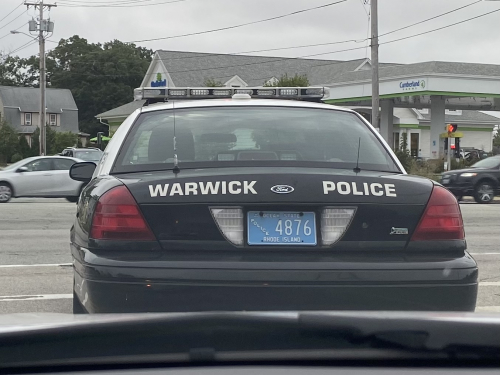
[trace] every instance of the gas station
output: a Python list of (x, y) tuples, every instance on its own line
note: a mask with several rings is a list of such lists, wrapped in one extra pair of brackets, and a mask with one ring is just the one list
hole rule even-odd
[[(390, 145), (398, 145), (394, 138), (399, 136), (400, 132), (412, 127), (428, 130), (428, 144), (421, 144), (423, 158), (437, 159), (445, 156), (446, 142), (450, 137), (451, 146), (460, 149), (460, 140), (467, 137), (467, 133), (475, 130), (470, 127), (461, 128), (459, 124), (454, 122), (452, 132), (449, 132), (447, 126), (450, 122), (445, 120), (445, 115), (464, 111), (500, 111), (500, 66), (494, 65), (447, 62), (428, 62), (413, 64), (388, 66), (380, 68), (380, 100), (381, 114), (378, 128), (381, 134)], [(370, 121), (371, 95), (371, 69), (343, 74), (338, 81), (329, 85), (329, 96), (324, 99), (326, 103), (347, 106), (358, 111)], [(412, 110), (429, 122), (429, 125), (407, 124), (400, 123), (407, 110)], [(478, 131), (489, 132), (490, 139), (494, 127), (500, 120), (490, 116), (490, 121), (486, 120)], [(403, 116), (395, 116), (395, 112), (403, 113)]]

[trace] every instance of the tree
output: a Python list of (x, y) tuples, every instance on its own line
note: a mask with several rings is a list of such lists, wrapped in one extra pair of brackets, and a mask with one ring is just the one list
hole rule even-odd
[(21, 58), (17, 56), (10, 56), (0, 51), (0, 85), (9, 86), (33, 86), (37, 84), (38, 80), (38, 76), (33, 76), (32, 71), (30, 71), (29, 63), (28, 59)]
[(26, 158), (32, 156), (31, 153), (31, 149), (25, 136), (23, 135), (19, 136), (18, 152), (23, 158)]
[(40, 128), (37, 127), (35, 131), (33, 133), (31, 137), (31, 142), (30, 155), (28, 156), (36, 156), (40, 154), (40, 141), (39, 143), (40, 137)]
[(133, 99), (133, 89), (139, 86), (149, 66), (153, 52), (152, 50), (116, 40), (102, 44), (89, 44), (87, 40), (75, 35), (67, 40), (62, 39), (57, 46), (48, 54), (47, 65), (51, 87), (60, 88), (70, 88), (79, 110), (80, 130), (95, 136), (98, 131), (106, 131), (107, 127), (99, 123), (94, 116), (100, 113), (129, 102)]
[(395, 151), (395, 153), (401, 163), (405, 169), (405, 170), (409, 170), (411, 166), (412, 160), (411, 154), (409, 150), (408, 149), (408, 143), (407, 134), (403, 133), (401, 137), (400, 146), (399, 144), (399, 149)]
[(285, 74), (281, 76), (278, 80), (273, 83), (266, 83), (265, 82), (264, 87), (304, 87), (309, 86), (309, 82), (307, 76), (308, 75), (300, 75), (296, 74), (292, 77), (289, 77), (285, 72)]
[(206, 87), (224, 87), (224, 84), (220, 81), (216, 80), (212, 78), (208, 78), (204, 81), (203, 86)]
[(18, 148), (18, 135), (16, 131), (4, 120), (0, 120), (0, 160), (4, 162), (9, 163), (13, 155), (17, 152)]
[(78, 145), (78, 135), (74, 133), (68, 132), (57, 132), (55, 135), (55, 142), (53, 150), (54, 154), (57, 153), (62, 152), (63, 149), (67, 147), (74, 147)]
[[(79, 111), (79, 126), (80, 130), (95, 136), (98, 131), (107, 131), (108, 128), (97, 121), (94, 116), (100, 113), (132, 101), (133, 97), (133, 89), (139, 86), (148, 68), (153, 54), (152, 50), (116, 40), (102, 44), (90, 43), (85, 39), (76, 35), (67, 39), (61, 39), (56, 47), (46, 55), (47, 79), (47, 86), (54, 88), (70, 88)], [(0, 85), (38, 86), (39, 76), (39, 58), (35, 55), (28, 58), (14, 57), (0, 54)]]
[(57, 151), (55, 147), (56, 139), (56, 131), (51, 128), (53, 127), (47, 126), (46, 127), (46, 155), (52, 155), (56, 154), (62, 150)]

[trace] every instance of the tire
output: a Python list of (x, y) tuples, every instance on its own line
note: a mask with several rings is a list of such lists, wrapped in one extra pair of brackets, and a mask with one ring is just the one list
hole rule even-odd
[(78, 298), (75, 292), (73, 292), (73, 314), (88, 314), (88, 313), (78, 299)]
[(12, 197), (12, 188), (10, 184), (6, 183), (0, 183), (0, 203), (7, 203)]
[(463, 200), (463, 196), (461, 195), (455, 195), (456, 198), (458, 202), (462, 201)]
[(495, 191), (493, 183), (491, 181), (485, 180), (487, 181), (480, 181), (476, 186), (474, 190), (474, 198), (476, 202), (481, 204), (485, 204), (489, 203), (493, 201), (495, 195)]

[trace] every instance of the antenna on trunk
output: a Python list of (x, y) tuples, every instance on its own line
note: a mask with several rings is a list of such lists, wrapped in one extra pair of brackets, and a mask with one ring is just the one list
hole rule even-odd
[(176, 136), (176, 127), (175, 118), (176, 120), (175, 113), (175, 103), (176, 102), (172, 101), (173, 113), (173, 120), (174, 134), (173, 138), (174, 160), (174, 165), (173, 172), (176, 174), (180, 172), (180, 169), (178, 165), (177, 145)]
[(358, 149), (357, 156), (356, 167), (352, 170), (356, 173), (359, 173), (361, 171), (359, 167), (359, 161), (360, 149), (361, 137), (359, 137), (358, 144)]

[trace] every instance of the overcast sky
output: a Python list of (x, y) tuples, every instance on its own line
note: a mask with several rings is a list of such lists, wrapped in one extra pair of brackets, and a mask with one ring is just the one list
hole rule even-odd
[[(116, 39), (126, 42), (195, 32), (255, 21), (329, 3), (334, 0), (188, 0), (165, 4), (166, 0), (59, 0), (57, 8), (52, 9), (50, 16), (55, 23), (55, 30), (51, 40), (56, 41), (76, 34), (93, 42), (104, 42)], [(348, 0), (340, 4), (254, 25), (201, 35), (149, 42), (140, 42), (136, 44), (153, 49), (229, 53), (321, 43), (327, 43), (355, 39), (361, 41), (366, 38), (368, 29), (368, 6), (363, 4), (364, 0)], [(493, 14), (436, 32), (380, 46), (380, 61), (406, 63), (436, 60), (500, 64), (500, 11)], [(379, 33), (382, 34), (474, 2), (476, 0), (379, 0)], [(0, 0), (0, 20), (14, 9), (13, 13), (0, 22), (0, 49), (7, 54), (31, 40), (25, 35), (7, 35), (11, 29), (28, 32), (26, 22), (34, 16), (33, 8), (27, 11), (24, 5), (14, 10), (20, 4), (21, 0)], [(482, 1), (464, 9), (413, 27), (380, 38), (381, 43), (437, 28), (500, 8), (500, 1)], [(365, 46), (367, 42), (344, 44), (256, 53), (260, 55), (297, 57)], [(352, 51), (320, 55), (313, 58), (343, 60), (361, 58), (370, 55), (366, 48)], [(37, 53), (39, 47), (35, 44), (13, 54), (28, 56)], [(82, 7), (82, 5), (118, 3), (129, 7)], [(46, 48), (53, 48), (56, 44), (48, 43)], [(132, 7), (127, 2), (138, 2)], [(68, 7), (69, 3), (80, 7)]]

